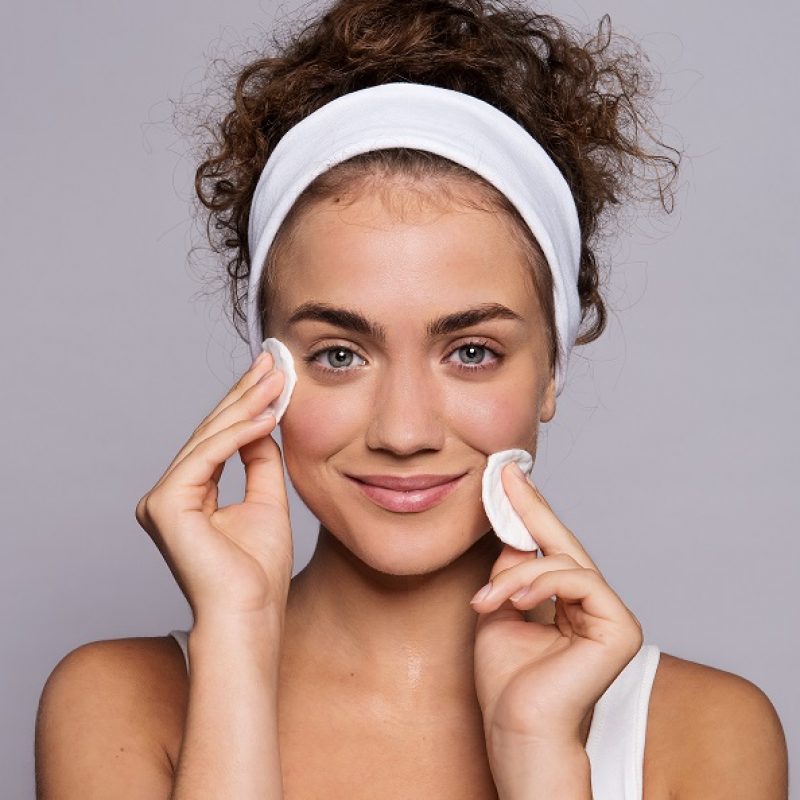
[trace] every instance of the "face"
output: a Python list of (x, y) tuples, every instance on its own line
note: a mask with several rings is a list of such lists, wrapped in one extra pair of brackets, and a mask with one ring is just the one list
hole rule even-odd
[[(535, 454), (539, 422), (551, 419), (555, 411), (555, 387), (548, 362), (544, 321), (523, 254), (512, 239), (505, 216), (457, 206), (433, 206), (398, 185), (389, 206), (378, 194), (362, 194), (351, 206), (323, 200), (304, 213), (277, 267), (279, 278), (266, 335), (279, 337), (292, 351), (299, 379), (281, 425), (284, 460), (296, 491), (319, 521), (362, 561), (380, 572), (399, 575), (429, 573), (450, 563), (491, 529), (481, 502), (481, 478), (488, 454), (516, 446)], [(463, 475), (445, 497), (425, 510), (401, 511), (387, 509), (366, 495), (350, 475)], [(480, 320), (454, 317), (470, 309), (503, 307), (509, 311)], [(307, 304), (325, 304), (326, 313), (296, 313)]]

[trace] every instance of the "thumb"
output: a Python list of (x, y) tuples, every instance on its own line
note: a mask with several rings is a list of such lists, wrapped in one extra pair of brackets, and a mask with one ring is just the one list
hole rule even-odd
[(270, 431), (241, 447), (239, 451), (246, 476), (244, 502), (278, 505), (288, 512), (288, 501), (285, 484), (282, 454), (278, 445), (272, 437)]
[(496, 560), (490, 572), (490, 580), (494, 578), (497, 574), (518, 564), (537, 557), (537, 550), (531, 551), (527, 551), (519, 550), (505, 543), (502, 551)]

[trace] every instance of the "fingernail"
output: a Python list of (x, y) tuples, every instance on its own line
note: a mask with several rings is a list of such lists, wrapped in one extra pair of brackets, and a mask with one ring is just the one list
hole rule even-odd
[(267, 351), (264, 351), (254, 358), (249, 369), (252, 370), (260, 364), (264, 357)]
[(513, 601), (516, 601), (522, 598), (529, 591), (529, 587), (524, 587), (511, 595), (509, 599)]
[(521, 479), (519, 480), (528, 481), (525, 475), (522, 471), (517, 462), (512, 462), (512, 470), (516, 478)]
[(480, 602), (488, 596), (492, 589), (492, 582), (490, 581), (478, 591), (470, 601), (472, 603), (476, 602)]
[(275, 414), (273, 409), (268, 407), (262, 413), (258, 415), (253, 418), (255, 420), (264, 420), (270, 417), (274, 418)]

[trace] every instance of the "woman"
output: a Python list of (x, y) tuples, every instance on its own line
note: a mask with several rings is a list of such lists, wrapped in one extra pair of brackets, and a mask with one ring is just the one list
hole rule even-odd
[[(288, 375), (269, 354), (260, 357), (199, 426), (136, 510), (137, 518), (157, 544), (191, 606), (195, 623), (186, 638), (93, 643), (73, 651), (54, 670), (43, 693), (36, 729), (39, 797), (208, 797), (641, 798), (787, 797), (786, 747), (778, 716), (763, 692), (739, 676), (660, 653), (580, 543), (531, 484), (503, 468), (501, 488), (543, 556), (511, 546), (489, 524), (480, 492), (488, 456), (513, 447), (535, 456), (539, 423), (553, 419), (570, 347), (597, 339), (606, 323), (593, 240), (604, 212), (630, 190), (639, 164), (678, 168), (675, 160), (645, 151), (624, 123), (641, 120), (640, 64), (609, 54), (602, 36), (582, 46), (560, 21), (516, 6), (498, 9), (484, 2), (385, 2), (339, 1), (274, 57), (256, 60), (239, 75), (234, 103), (197, 174), (197, 189), (228, 262), (235, 314), (246, 323), (251, 350), (271, 336), (287, 345), (298, 380), (281, 422), (283, 453), (271, 436), (279, 420), (267, 412), (283, 394)], [(474, 169), (421, 148), (382, 145), (325, 166), (328, 150), (345, 132), (381, 126), (396, 85), (410, 103), (395, 137), (404, 142), (427, 98), (442, 99), (418, 125), (438, 132)], [(283, 461), (298, 492), (320, 522), (318, 545), (308, 566), (292, 578), (292, 537), (283, 472)], [(226, 459), (239, 451), (247, 475), (243, 502), (218, 509), (216, 488)], [(471, 98), (491, 105), (489, 137), (459, 115)], [(502, 162), (505, 124), (526, 131), (519, 162)], [(404, 492), (375, 485), (430, 478), (447, 488)], [(293, 184), (276, 171), (291, 161), (310, 182)], [(574, 310), (588, 328), (576, 338)], [(507, 168), (487, 178), (496, 159)]]

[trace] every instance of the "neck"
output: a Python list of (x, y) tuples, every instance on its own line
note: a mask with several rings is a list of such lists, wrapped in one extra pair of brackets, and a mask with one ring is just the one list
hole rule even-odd
[[(307, 566), (292, 579), (287, 603), (283, 644), (283, 680), (310, 698), (311, 692), (353, 691), (357, 700), (365, 700), (382, 714), (389, 705), (396, 718), (406, 712), (413, 725), (446, 723), (450, 720), (472, 718), (480, 729), (480, 712), (474, 687), (474, 648), (476, 615), (468, 601), (486, 581), (503, 546), (491, 530), (456, 560), (434, 572), (418, 575), (391, 575), (375, 571), (356, 557), (321, 525), (315, 551)], [(527, 620), (552, 625), (555, 606), (548, 600), (524, 614)], [(581, 724), (581, 740), (585, 746), (593, 714), (591, 710)]]
[(298, 670), (312, 669), (318, 680), (323, 674), (335, 679), (350, 675), (356, 684), (381, 693), (385, 692), (420, 709), (442, 709), (456, 699), (463, 701), (474, 696), (473, 650), (477, 615), (468, 601), (486, 581), (503, 544), (490, 531), (458, 558), (435, 572), (418, 575), (392, 575), (375, 571), (352, 553), (321, 525), (316, 549), (308, 565), (293, 578), (287, 602), (284, 648), (285, 658)]

